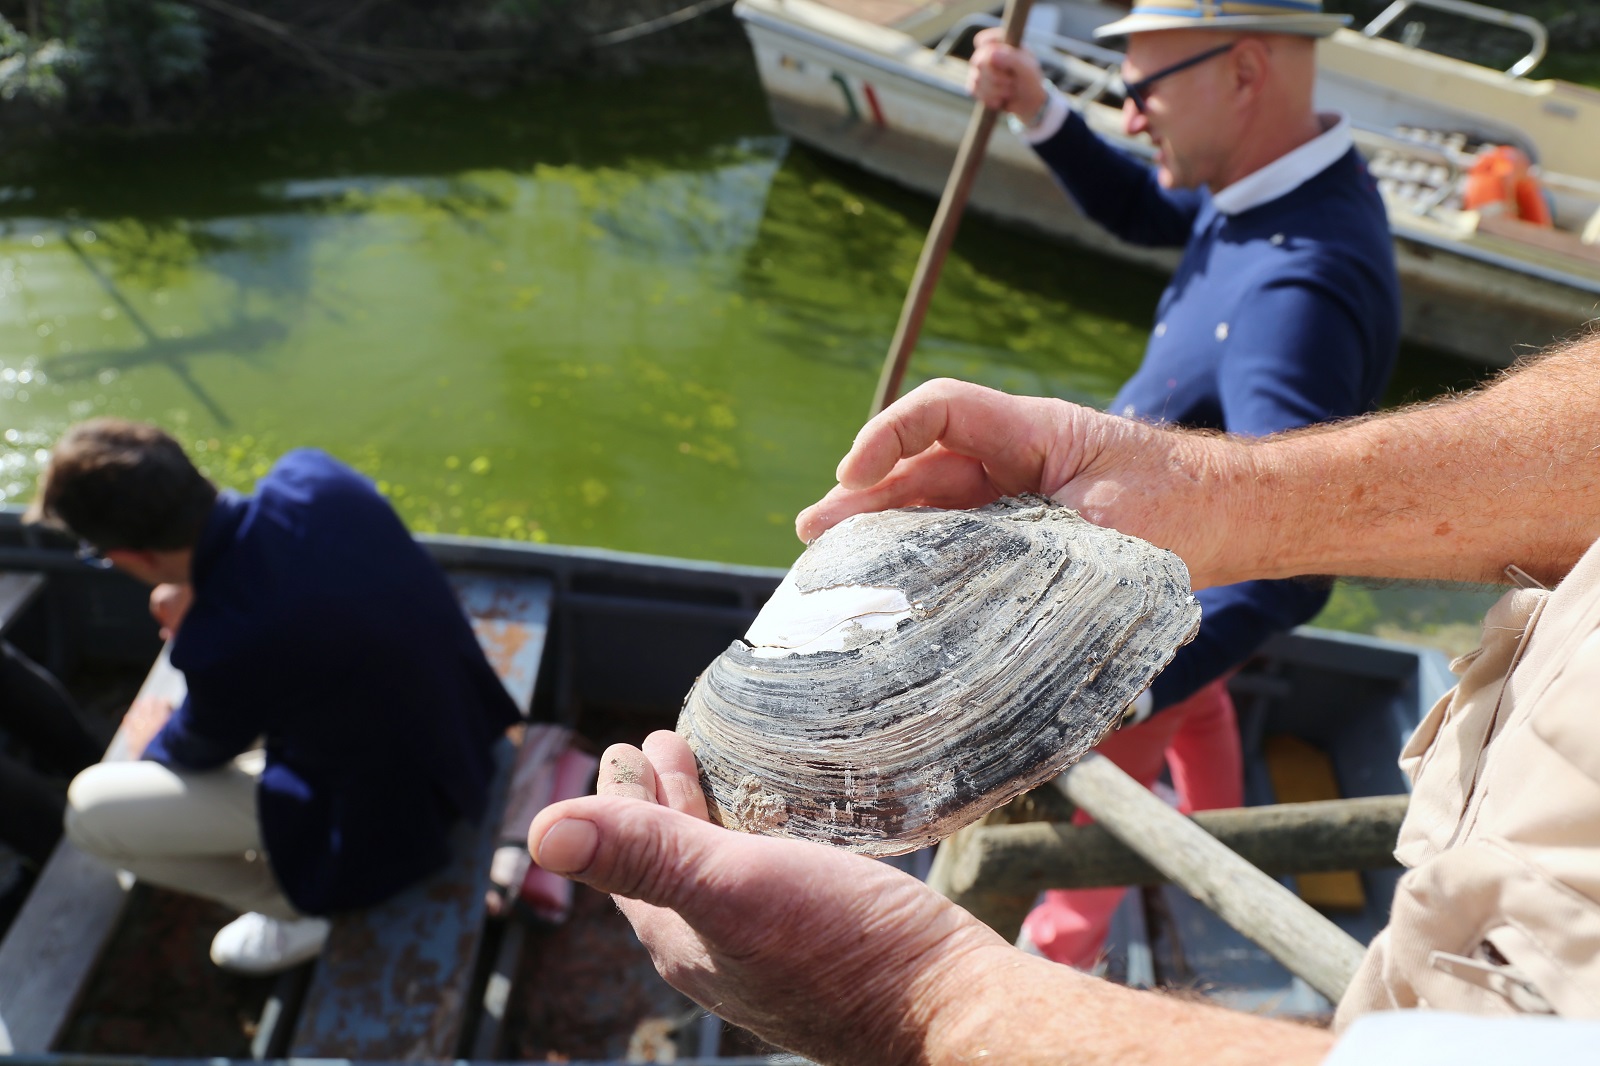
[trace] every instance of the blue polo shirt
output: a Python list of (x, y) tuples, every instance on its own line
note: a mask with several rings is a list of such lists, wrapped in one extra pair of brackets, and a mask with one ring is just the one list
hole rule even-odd
[[(1239, 196), (1240, 183), (1214, 198), (1207, 190), (1163, 190), (1153, 169), (1106, 143), (1072, 112), (1055, 133), (1033, 146), (1084, 213), (1124, 240), (1148, 246), (1184, 246), (1183, 258), (1160, 300), (1143, 363), (1111, 403), (1111, 412), (1145, 420), (1257, 436), (1375, 410), (1393, 368), (1400, 327), (1399, 287), (1386, 211), (1360, 155), (1351, 146), (1291, 189), (1282, 181), (1272, 195)], [(1178, 702), (1247, 659), (1273, 634), (1310, 620), (1329, 598), (1325, 585), (1294, 581), (1255, 581), (1201, 591), (1202, 628), (1150, 687), (1155, 710)]]
[(194, 600), (172, 644), (171, 663), (185, 674), (189, 695), (145, 751), (144, 756), (185, 771), (213, 770), (264, 739), (267, 763), (258, 787), (258, 812), (265, 848), (279, 885), (298, 910), (314, 915), (376, 903), (445, 864), (447, 831), (457, 819), (482, 816), (492, 767), (491, 747), (519, 714), (488, 662), (441, 570), (367, 480), (321, 452), (299, 449), (281, 458), (248, 497), (222, 492), (195, 547), (192, 566)]

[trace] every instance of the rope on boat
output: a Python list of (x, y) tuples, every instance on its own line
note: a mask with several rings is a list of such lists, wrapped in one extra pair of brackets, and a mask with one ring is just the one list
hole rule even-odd
[(700, 1), (666, 15), (592, 37), (590, 43), (596, 47), (605, 47), (640, 38), (689, 21), (722, 7), (731, 5), (734, 0), (698, 0)]

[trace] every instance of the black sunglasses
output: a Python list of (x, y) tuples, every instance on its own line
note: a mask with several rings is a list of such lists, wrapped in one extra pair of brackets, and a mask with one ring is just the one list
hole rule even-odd
[(1148, 91), (1159, 80), (1195, 66), (1225, 53), (1232, 49), (1238, 42), (1234, 41), (1202, 52), (1158, 71), (1134, 82), (1124, 84), (1125, 93), (1141, 114), (1146, 113), (1148, 100)]

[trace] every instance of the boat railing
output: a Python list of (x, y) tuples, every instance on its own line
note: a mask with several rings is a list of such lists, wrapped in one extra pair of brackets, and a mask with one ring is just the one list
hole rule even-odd
[[(1535, 18), (1464, 0), (1395, 0), (1362, 29), (1362, 34), (1370, 38), (1377, 38), (1408, 10), (1414, 7), (1425, 7), (1492, 25), (1526, 33), (1533, 40), (1530, 51), (1504, 71), (1509, 77), (1520, 78), (1536, 67), (1546, 54), (1548, 43), (1548, 32), (1545, 26)], [(1402, 32), (1401, 43), (1411, 48), (1419, 45), (1422, 31), (1420, 23), (1411, 23)]]
[(1568, 173), (1543, 170), (1538, 174), (1542, 184), (1553, 192), (1585, 200), (1600, 211), (1600, 181)]
[(1431, 214), (1459, 190), (1462, 176), (1473, 160), (1473, 155), (1448, 141), (1435, 143), (1402, 130), (1389, 130), (1352, 120), (1352, 127), (1359, 145), (1376, 180), (1388, 199), (1396, 201), (1410, 212), (1419, 215)]
[[(1024, 42), (1031, 46), (1042, 46), (1087, 60), (1102, 68), (1120, 66), (1124, 56), (1118, 51), (1074, 38), (1047, 31), (1030, 29), (1024, 32)], [(953, 24), (933, 50), (941, 57), (949, 55), (963, 40), (969, 30), (1000, 26), (1001, 21), (998, 16), (987, 13), (975, 13), (964, 17)]]
[[(1483, 145), (1471, 142), (1465, 134), (1412, 127), (1398, 127), (1388, 130), (1353, 121), (1352, 126), (1362, 141), (1364, 150), (1368, 145), (1393, 150), (1396, 154), (1448, 166), (1452, 180), (1459, 178), (1475, 161)], [(1541, 184), (1556, 193), (1585, 201), (1600, 209), (1600, 180), (1580, 175), (1537, 167), (1535, 172)], [(1537, 158), (1529, 145), (1512, 143)]]
[[(1063, 74), (1082, 84), (1083, 88), (1073, 93), (1082, 104), (1097, 101), (1107, 92), (1123, 93), (1119, 67), (1125, 57), (1120, 52), (1074, 38), (1047, 31), (1030, 30), (1025, 32), (1024, 42), (1047, 69), (1054, 65)], [(989, 13), (975, 13), (959, 20), (951, 26), (934, 50), (937, 57), (947, 57), (962, 43), (969, 31), (1001, 25), (999, 17)], [(1060, 82), (1060, 77), (1052, 77), (1052, 81)]]
[(1436, 144), (1409, 133), (1404, 129), (1386, 129), (1352, 120), (1351, 125), (1365, 147), (1371, 146), (1388, 149), (1415, 161), (1447, 168), (1451, 176), (1457, 176), (1471, 164), (1475, 157), (1474, 153), (1456, 149), (1446, 144)]

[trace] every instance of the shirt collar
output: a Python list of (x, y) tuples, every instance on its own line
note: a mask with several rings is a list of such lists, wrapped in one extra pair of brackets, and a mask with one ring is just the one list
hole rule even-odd
[(1282, 197), (1322, 172), (1347, 153), (1353, 145), (1349, 118), (1341, 112), (1318, 114), (1327, 128), (1318, 136), (1214, 194), (1211, 200), (1217, 211), (1225, 215), (1236, 215)]

